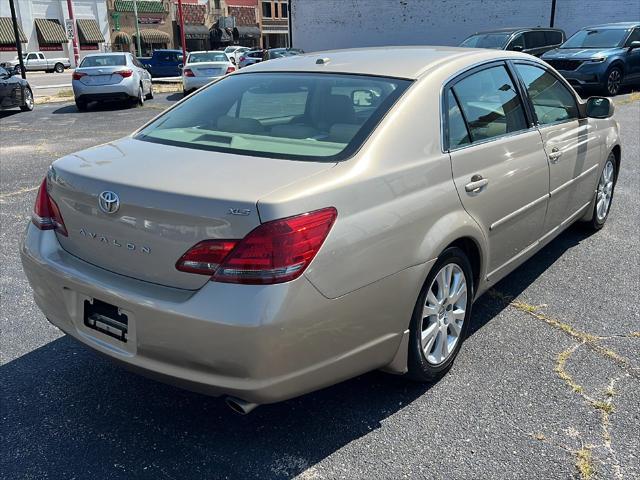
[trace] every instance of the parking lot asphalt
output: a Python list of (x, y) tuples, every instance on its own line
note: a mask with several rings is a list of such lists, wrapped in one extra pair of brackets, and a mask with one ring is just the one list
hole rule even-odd
[(141, 108), (109, 108), (79, 113), (71, 103), (39, 105), (33, 113), (0, 113), (1, 314), (0, 319), (1, 450), (0, 477), (10, 479), (73, 478), (118, 479), (248, 478), (357, 479), (417, 478), (558, 479), (586, 477), (608, 479), (640, 479), (640, 102), (622, 98), (615, 115), (621, 126), (623, 162), (607, 227), (592, 235), (574, 226), (485, 295), (475, 305), (471, 332), (449, 374), (435, 385), (420, 385), (377, 371), (281, 404), (262, 406), (244, 418), (230, 411), (222, 400), (187, 392), (131, 374), (72, 340), (50, 325), (35, 305), (18, 257), (18, 244), (31, 212), (36, 190), (49, 164), (59, 156), (129, 134), (180, 96), (161, 95)]

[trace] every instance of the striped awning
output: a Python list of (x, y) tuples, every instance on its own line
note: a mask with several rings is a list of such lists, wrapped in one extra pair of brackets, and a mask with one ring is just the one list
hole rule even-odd
[(35, 18), (35, 25), (39, 36), (39, 40), (44, 43), (67, 43), (68, 39), (65, 31), (58, 19), (47, 19)]
[[(12, 21), (11, 17), (0, 17), (0, 44), (15, 44), (15, 38)], [(20, 39), (20, 43), (27, 43), (27, 39), (19, 23), (18, 26), (18, 32)]]
[(113, 43), (119, 44), (128, 45), (132, 44), (132, 39), (130, 35), (124, 32), (120, 31), (120, 32), (115, 33), (113, 41)]
[(99, 43), (105, 41), (104, 37), (100, 31), (97, 21), (93, 19), (78, 19), (77, 22), (78, 33), (80, 38), (80, 43)]
[(140, 29), (140, 37), (142, 41), (148, 44), (167, 44), (171, 43), (171, 39), (170, 35), (160, 30), (154, 29)]
[[(140, 13), (165, 13), (165, 8), (162, 1), (139, 0), (136, 2), (137, 12)], [(114, 9), (119, 12), (133, 12), (134, 10), (133, 1), (129, 0), (115, 0), (114, 5)]]

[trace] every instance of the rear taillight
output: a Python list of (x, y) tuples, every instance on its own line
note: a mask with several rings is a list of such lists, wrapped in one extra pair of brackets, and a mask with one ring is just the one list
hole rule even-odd
[(55, 230), (64, 236), (68, 235), (64, 222), (57, 204), (49, 195), (47, 189), (47, 179), (45, 178), (41, 184), (37, 194), (36, 200), (32, 217), (32, 221), (35, 226), (42, 230)]
[(134, 71), (126, 69), (128, 70), (121, 70), (113, 73), (121, 76), (124, 78), (127, 78), (132, 76)]
[(181, 271), (191, 273), (213, 275), (224, 259), (235, 246), (238, 242), (234, 240), (206, 240), (197, 244), (186, 252), (176, 263), (176, 268)]
[(231, 66), (229, 66), (226, 71), (226, 75), (227, 74), (234, 72), (236, 70), (235, 67)]
[(72, 75), (72, 79), (75, 80), (79, 80), (83, 77), (87, 75), (87, 74), (79, 72), (74, 72)]
[(193, 77), (195, 76), (192, 70), (188, 68), (185, 68), (183, 72), (184, 76), (187, 77)]
[(301, 275), (318, 252), (329, 232), (337, 216), (336, 208), (331, 207), (296, 216), (264, 223), (256, 228), (240, 241), (222, 240), (209, 240), (198, 243), (183, 255), (176, 264), (177, 270), (212, 275), (211, 280), (219, 282), (249, 284), (274, 284), (293, 280)]

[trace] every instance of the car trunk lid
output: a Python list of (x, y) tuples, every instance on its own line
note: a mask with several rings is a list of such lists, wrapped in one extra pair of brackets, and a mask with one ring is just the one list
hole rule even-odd
[[(159, 284), (184, 289), (198, 289), (209, 279), (205, 276), (177, 271), (175, 263), (191, 246), (205, 239), (241, 239), (261, 222), (256, 207), (258, 200), (274, 190), (332, 167), (333, 163), (280, 160), (174, 147), (127, 138), (64, 157), (54, 163), (49, 178), (49, 193), (59, 207), (69, 236), (58, 235), (61, 246), (68, 252), (90, 263), (116, 273)], [(104, 195), (101, 203), (99, 197), (104, 192), (112, 192)], [(119, 201), (116, 209), (115, 195)]]
[(79, 81), (85, 85), (91, 86), (102, 85), (112, 85), (120, 83), (125, 78), (121, 75), (114, 72), (123, 71), (131, 71), (127, 66), (109, 66), (105, 67), (92, 67), (75, 69), (75, 73), (84, 74), (78, 81)]
[(213, 77), (225, 75), (230, 64), (229, 62), (202, 62), (198, 63), (189, 64), (185, 67), (191, 69), (195, 76), (202, 77)]

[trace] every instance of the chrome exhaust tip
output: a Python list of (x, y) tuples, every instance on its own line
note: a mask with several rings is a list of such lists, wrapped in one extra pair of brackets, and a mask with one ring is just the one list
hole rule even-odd
[(226, 397), (225, 400), (226, 404), (235, 412), (241, 415), (247, 415), (257, 407), (259, 406), (258, 404), (245, 401), (235, 397)]

